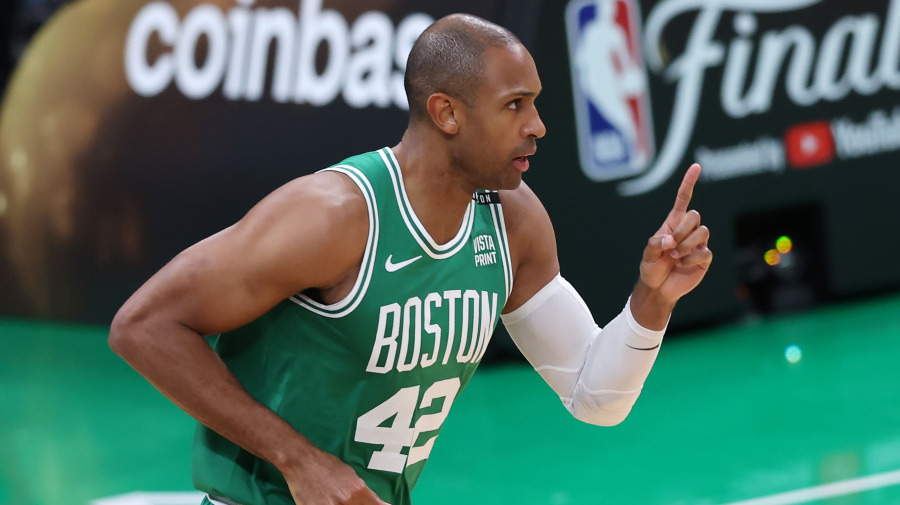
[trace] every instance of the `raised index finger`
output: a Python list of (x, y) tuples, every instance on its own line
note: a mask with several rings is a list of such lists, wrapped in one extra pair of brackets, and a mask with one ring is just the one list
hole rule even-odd
[(674, 212), (683, 213), (687, 212), (690, 201), (692, 197), (694, 187), (699, 177), (701, 170), (700, 164), (694, 163), (689, 167), (679, 188), (673, 209)]

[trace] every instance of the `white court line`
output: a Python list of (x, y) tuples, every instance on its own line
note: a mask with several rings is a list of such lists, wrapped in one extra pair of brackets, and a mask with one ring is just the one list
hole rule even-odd
[(900, 470), (836, 482), (748, 500), (729, 503), (725, 505), (790, 505), (855, 493), (867, 490), (885, 487), (900, 484)]
[(90, 505), (199, 505), (206, 493), (198, 492), (194, 492), (132, 492), (90, 501)]

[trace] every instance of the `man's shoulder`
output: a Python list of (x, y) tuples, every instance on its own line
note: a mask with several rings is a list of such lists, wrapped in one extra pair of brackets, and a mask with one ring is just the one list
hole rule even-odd
[(363, 255), (369, 228), (367, 204), (358, 186), (346, 174), (330, 171), (321, 171), (291, 180), (271, 193), (252, 209), (236, 226), (245, 230), (253, 230), (243, 235), (264, 245), (269, 252), (267, 258), (279, 265), (311, 264), (319, 265), (319, 271), (301, 269), (302, 281), (297, 283), (299, 288), (330, 287), (345, 277), (359, 262)]
[(523, 181), (516, 189), (510, 190), (503, 190), (499, 192), (501, 202), (507, 227), (510, 233), (530, 229), (531, 227), (523, 225), (533, 221), (535, 219), (545, 219), (547, 215), (546, 211), (541, 201), (532, 189)]
[(274, 190), (256, 205), (242, 221), (249, 221), (272, 228), (283, 228), (285, 239), (308, 240), (302, 231), (310, 226), (297, 227), (297, 223), (318, 224), (318, 235), (321, 240), (352, 236), (347, 230), (365, 225), (368, 220), (367, 203), (358, 185), (346, 174), (334, 171), (323, 170), (291, 180)]
[(323, 211), (336, 216), (359, 217), (366, 215), (366, 203), (358, 184), (345, 174), (330, 170), (325, 170), (293, 179), (269, 195), (268, 199), (277, 201), (274, 204), (294, 212), (307, 213), (311, 211)]

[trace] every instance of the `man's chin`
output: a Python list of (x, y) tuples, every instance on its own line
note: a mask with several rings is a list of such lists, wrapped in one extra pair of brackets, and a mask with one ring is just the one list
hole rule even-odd
[(488, 187), (480, 188), (482, 189), (490, 191), (515, 190), (521, 185), (522, 179), (520, 175), (514, 179), (504, 181), (493, 184)]
[(522, 174), (518, 173), (512, 178), (504, 184), (503, 190), (514, 190), (518, 188), (521, 184), (522, 180)]

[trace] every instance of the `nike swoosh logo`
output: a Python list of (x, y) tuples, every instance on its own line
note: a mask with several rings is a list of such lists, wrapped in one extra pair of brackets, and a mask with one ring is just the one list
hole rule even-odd
[(422, 255), (397, 263), (392, 263), (392, 254), (386, 259), (385, 268), (388, 272), (395, 272), (405, 267), (422, 258)]
[(640, 351), (651, 351), (656, 349), (660, 347), (660, 344), (657, 344), (657, 345), (650, 348), (640, 348), (634, 347), (628, 344), (626, 344), (626, 346), (632, 349)]

